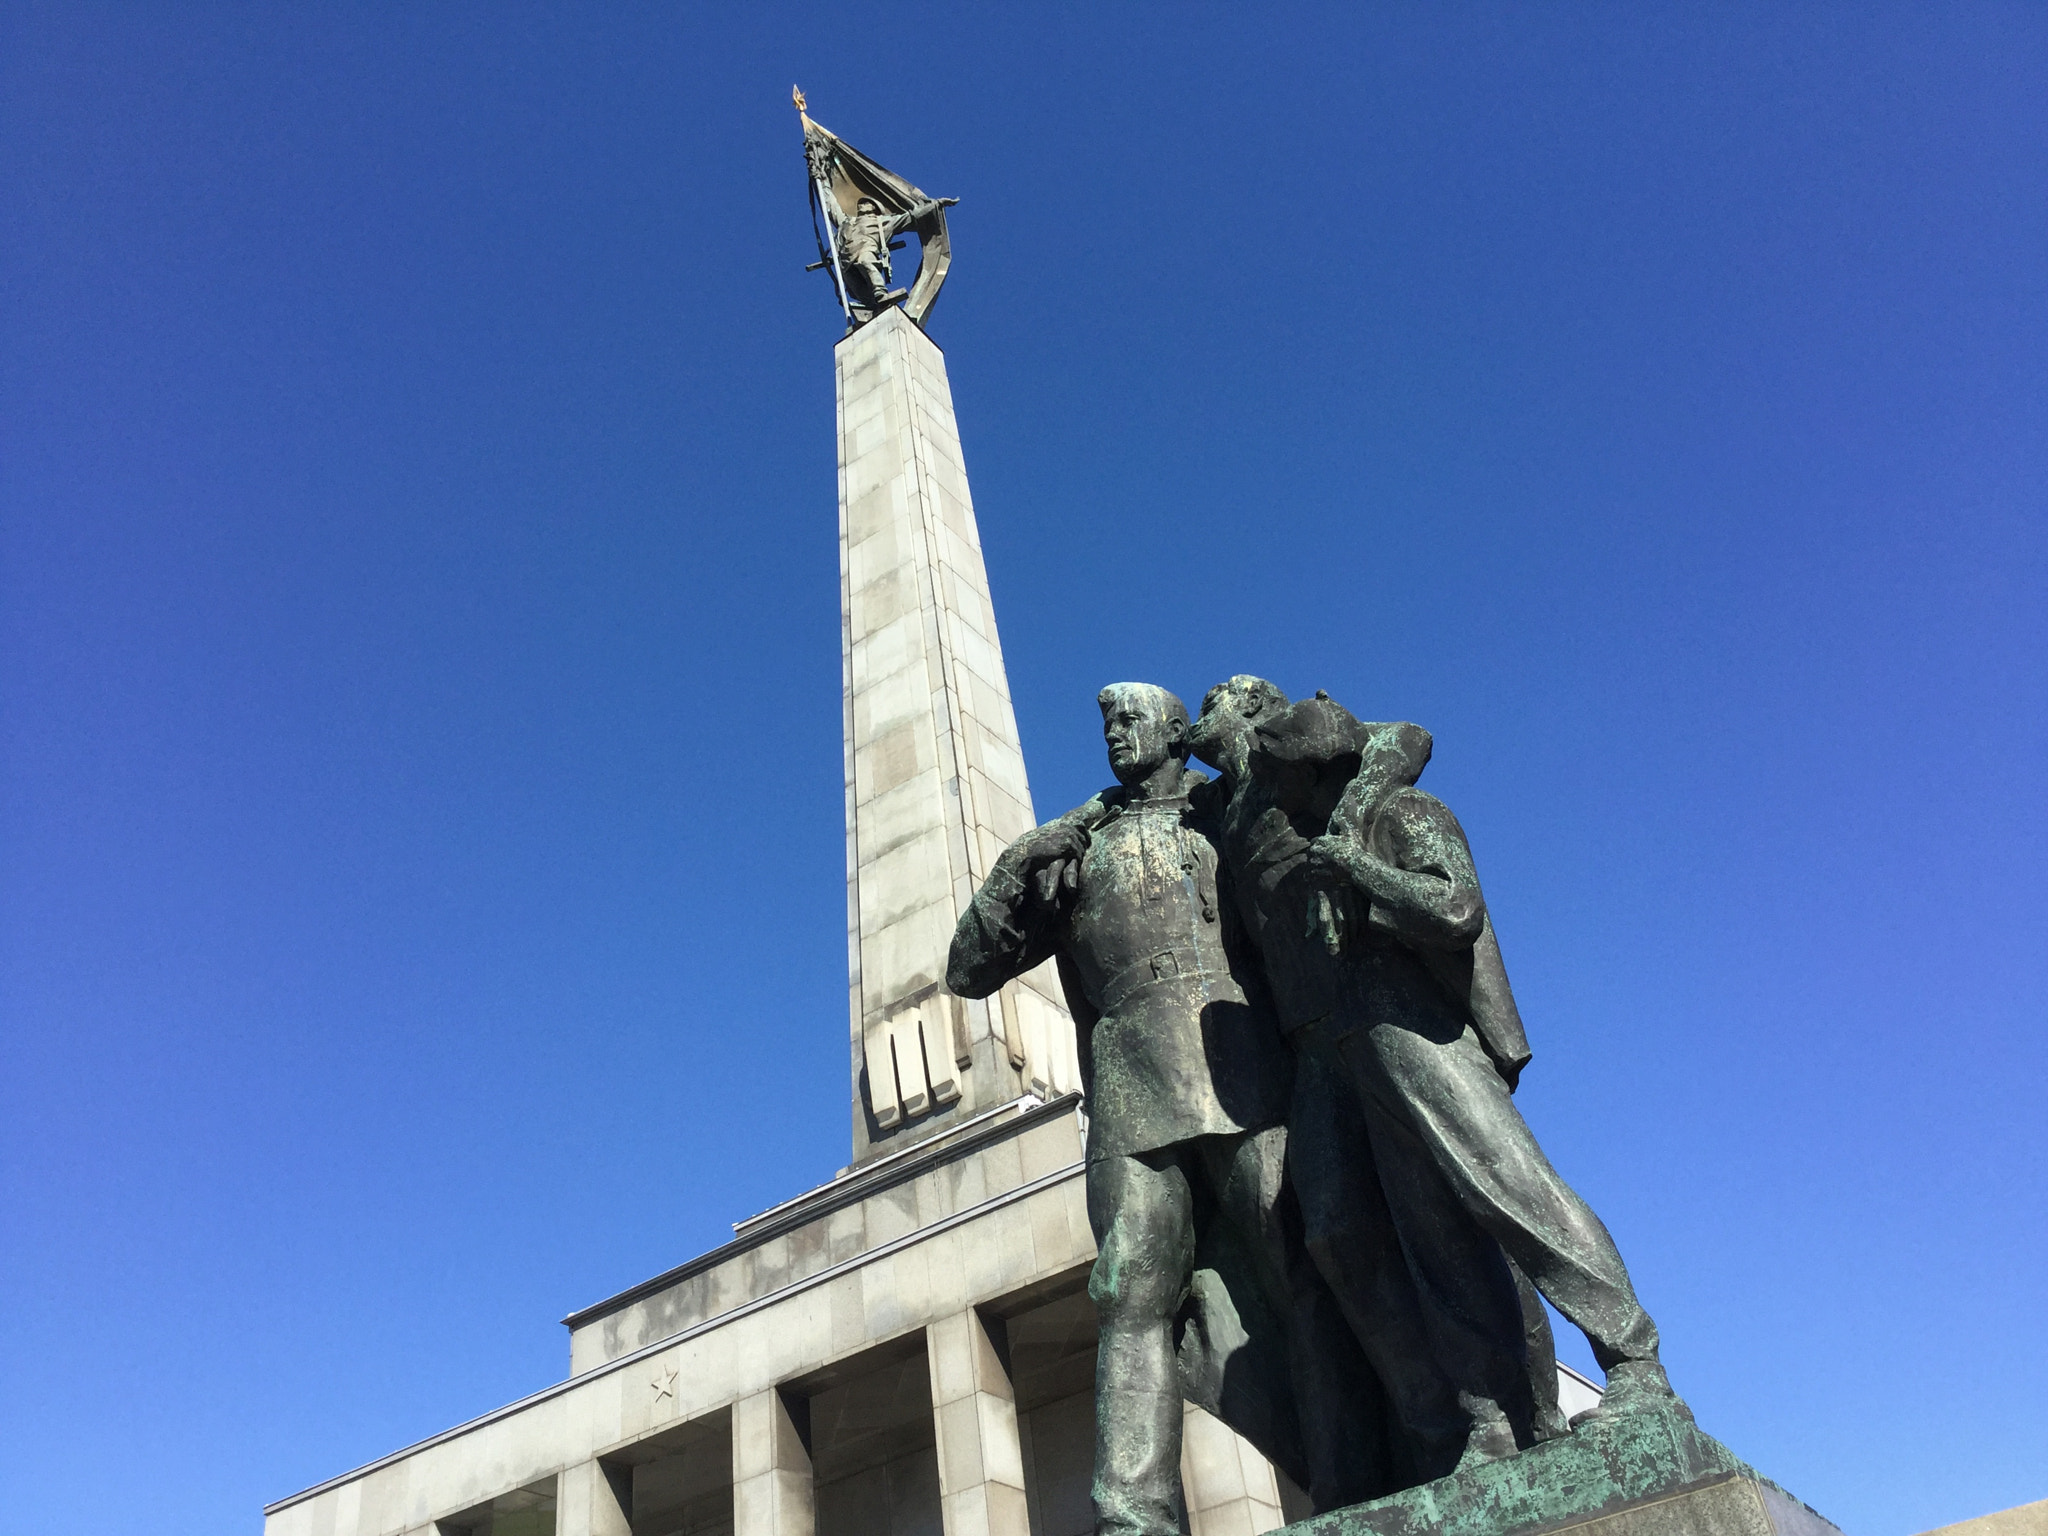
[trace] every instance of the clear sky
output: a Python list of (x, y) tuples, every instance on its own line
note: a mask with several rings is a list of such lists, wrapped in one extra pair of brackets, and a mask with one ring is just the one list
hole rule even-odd
[(829, 1177), (848, 1155), (831, 295), (813, 260), (792, 81), (823, 123), (935, 194), (954, 195), (955, 268), (930, 329), (947, 354), (1039, 813), (1055, 814), (1106, 782), (1092, 693), (1109, 679), (1158, 680), (1186, 696), (1246, 669), (1436, 733), (1428, 779), (1470, 831), (1536, 1052), (1520, 1098), (1550, 1153), (1614, 1229), (1704, 1427), (1859, 1536), (1892, 1536), (2048, 1495), (2048, 1155), (2044, 1148), (2044, 574), (2048, 574), (2048, 11), (2037, 5), (295, 7), (58, 3), (0, 11), (0, 1154), (0, 1481), (5, 1531), (254, 1533), (263, 1504), (562, 1377), (565, 1314), (721, 1242), (732, 1222)]

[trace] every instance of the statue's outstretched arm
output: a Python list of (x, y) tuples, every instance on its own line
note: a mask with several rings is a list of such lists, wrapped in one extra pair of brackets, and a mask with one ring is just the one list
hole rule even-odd
[(1419, 947), (1449, 950), (1470, 948), (1478, 939), (1486, 921), (1485, 906), (1464, 834), (1446, 806), (1418, 791), (1401, 791), (1389, 799), (1376, 816), (1371, 842), (1387, 848), (1390, 858), (1379, 857), (1356, 835), (1325, 836), (1316, 840), (1312, 852), (1318, 865), (1351, 881), (1371, 899), (1370, 922)]
[(958, 198), (927, 199), (906, 212), (895, 216), (888, 222), (888, 234), (892, 237), (942, 208), (957, 204)]

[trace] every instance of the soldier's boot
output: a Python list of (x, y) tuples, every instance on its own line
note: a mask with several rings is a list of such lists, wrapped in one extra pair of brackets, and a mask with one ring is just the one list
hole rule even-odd
[(1520, 1449), (1514, 1425), (1507, 1414), (1497, 1403), (1460, 1394), (1471, 1414), (1472, 1422), (1463, 1451), (1458, 1460), (1454, 1475), (1465, 1473), (1487, 1464), (1515, 1456)]

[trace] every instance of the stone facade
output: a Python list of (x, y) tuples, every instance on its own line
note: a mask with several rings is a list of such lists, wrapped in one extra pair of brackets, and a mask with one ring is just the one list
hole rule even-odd
[(854, 1162), (885, 1154), (1019, 1093), (1056, 1094), (1079, 1088), (1073, 1029), (1050, 964), (981, 1003), (950, 997), (942, 987), (948, 942), (972, 892), (1009, 841), (1036, 825), (942, 352), (898, 310), (892, 309), (848, 335), (837, 347), (850, 1015), (852, 1041)]
[[(572, 1373), (565, 1381), (268, 1508), (265, 1536), (1086, 1536), (1090, 1530), (1095, 1319), (1084, 1289), (1094, 1253), (1083, 1197), (1079, 1101), (1025, 1098), (968, 1119), (900, 1156), (870, 1165), (740, 1226), (733, 1244), (571, 1317)], [(1197, 1413), (1185, 1461), (1194, 1536), (1255, 1536), (1303, 1508), (1268, 1465), (1225, 1427)]]

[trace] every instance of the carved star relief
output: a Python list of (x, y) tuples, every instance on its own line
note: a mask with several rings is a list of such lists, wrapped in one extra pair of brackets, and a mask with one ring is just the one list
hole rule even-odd
[(675, 1399), (675, 1386), (678, 1376), (676, 1368), (670, 1365), (657, 1372), (650, 1382), (656, 1402), (665, 1396), (673, 1403)]

